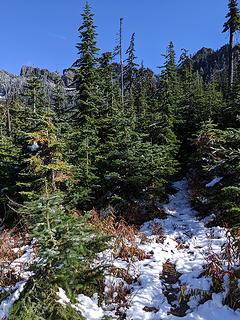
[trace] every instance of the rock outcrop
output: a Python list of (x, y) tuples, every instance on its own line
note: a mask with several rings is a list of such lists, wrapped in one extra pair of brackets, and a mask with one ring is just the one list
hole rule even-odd
[[(204, 81), (209, 82), (213, 77), (217, 75), (220, 80), (226, 71), (227, 71), (229, 63), (229, 47), (230, 46), (226, 45), (215, 51), (215, 50), (207, 48), (203, 48), (196, 53), (192, 56), (193, 66), (194, 71), (198, 71), (203, 77)], [(239, 46), (235, 46), (234, 53), (234, 61), (235, 69), (239, 62), (240, 56)]]
[(27, 81), (29, 77), (34, 76), (42, 80), (43, 87), (46, 98), (50, 101), (53, 99), (54, 92), (57, 86), (61, 86), (63, 92), (65, 92), (67, 104), (67, 107), (70, 107), (74, 104), (75, 90), (73, 86), (74, 73), (74, 69), (67, 69), (63, 71), (63, 76), (56, 72), (51, 72), (48, 70), (34, 67), (26, 66), (22, 66), (19, 76), (7, 72), (3, 70), (0, 70), (0, 102), (6, 101), (15, 95), (20, 95), (24, 98), (24, 94), (26, 90)]

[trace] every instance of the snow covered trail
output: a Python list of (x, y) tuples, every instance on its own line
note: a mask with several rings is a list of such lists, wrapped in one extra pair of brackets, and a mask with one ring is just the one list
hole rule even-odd
[[(192, 319), (197, 320), (229, 320), (240, 319), (240, 310), (234, 311), (228, 307), (223, 305), (224, 293), (213, 294), (211, 299), (202, 304), (199, 303), (203, 296), (209, 292), (212, 282), (211, 278), (203, 277), (203, 267), (209, 254), (209, 248), (210, 244), (213, 252), (220, 253), (222, 245), (226, 242), (226, 231), (218, 226), (210, 229), (205, 226), (207, 219), (199, 221), (196, 216), (197, 214), (191, 207), (188, 197), (188, 184), (186, 179), (174, 183), (174, 188), (178, 190), (176, 194), (170, 196), (169, 203), (164, 205), (164, 209), (167, 214), (167, 219), (155, 219), (144, 224), (140, 231), (144, 233), (147, 237), (147, 242), (143, 244), (139, 243), (139, 248), (147, 252), (152, 252), (151, 256), (146, 260), (132, 262), (130, 267), (127, 262), (120, 259), (113, 259), (110, 250), (102, 253), (101, 258), (102, 262), (106, 263), (106, 261), (118, 268), (128, 269), (128, 271), (133, 277), (137, 275), (137, 281), (130, 285), (130, 294), (128, 298), (129, 304), (124, 310), (125, 316), (127, 320), (176, 320), (181, 316), (183, 320), (188, 320)], [(184, 289), (185, 292), (196, 292), (186, 302), (179, 306), (179, 298)], [(161, 242), (157, 241), (159, 235), (154, 235), (153, 230), (159, 225), (164, 230), (165, 240)], [(120, 319), (108, 305), (103, 308), (105, 314), (110, 316), (114, 319)], [(120, 281), (111, 276), (106, 276), (106, 286), (112, 281)], [(227, 276), (225, 276), (225, 285), (227, 288)]]

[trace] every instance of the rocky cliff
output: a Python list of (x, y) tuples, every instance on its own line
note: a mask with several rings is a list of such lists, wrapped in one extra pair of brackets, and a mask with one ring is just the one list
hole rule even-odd
[(73, 84), (74, 74), (74, 69), (67, 69), (63, 71), (63, 75), (61, 75), (56, 72), (51, 72), (47, 69), (35, 68), (36, 67), (22, 66), (19, 76), (9, 73), (3, 70), (0, 70), (0, 101), (5, 101), (11, 97), (17, 94), (24, 94), (26, 87), (27, 79), (32, 76), (35, 76), (42, 80), (44, 90), (46, 97), (51, 100), (53, 93), (57, 86), (61, 85), (66, 94), (67, 100), (71, 104), (73, 103), (75, 92)]
[[(225, 45), (218, 50), (214, 50), (209, 48), (203, 48), (196, 53), (192, 56), (193, 66), (194, 71), (198, 71), (202, 74), (203, 78), (206, 82), (210, 81), (214, 75), (216, 75), (221, 78), (228, 69), (229, 61), (229, 46)], [(239, 46), (234, 47), (234, 62), (235, 68), (239, 63), (240, 59), (240, 55)]]
[[(50, 70), (31, 67), (27, 66), (23, 66), (19, 76), (11, 74), (0, 69), (0, 101), (3, 101), (16, 94), (23, 93), (26, 88), (27, 79), (31, 76), (36, 76), (42, 79), (45, 92), (46, 95), (51, 99), (52, 94), (56, 86), (60, 84), (65, 92), (70, 108), (74, 103), (75, 91), (73, 82), (75, 71), (71, 68), (64, 70), (62, 76), (56, 72), (50, 72)], [(218, 50), (214, 50), (209, 48), (203, 48), (191, 57), (193, 62), (193, 70), (201, 73), (205, 81), (208, 82), (216, 74), (220, 80), (227, 70), (229, 61), (228, 52), (228, 44)], [(235, 46), (234, 61), (236, 67), (240, 61), (240, 53), (239, 46)], [(118, 74), (120, 74), (119, 65), (115, 63), (113, 67), (117, 75), (116, 80), (118, 79)]]

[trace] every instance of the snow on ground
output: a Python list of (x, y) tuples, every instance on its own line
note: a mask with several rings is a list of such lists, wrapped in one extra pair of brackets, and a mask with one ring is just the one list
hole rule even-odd
[[(176, 308), (179, 304), (179, 297), (181, 292), (195, 292), (187, 303), (187, 310), (181, 319), (188, 320), (229, 320), (240, 319), (240, 310), (234, 311), (228, 307), (223, 305), (224, 293), (213, 294), (212, 299), (202, 304), (199, 304), (203, 294), (209, 292), (212, 282), (211, 278), (204, 277), (202, 274), (204, 265), (209, 254), (209, 248), (212, 247), (211, 252), (220, 253), (222, 245), (226, 242), (226, 230), (219, 227), (207, 228), (204, 224), (208, 219), (200, 221), (196, 218), (197, 213), (192, 209), (188, 199), (187, 191), (188, 187), (187, 180), (184, 179), (175, 183), (174, 186), (178, 191), (175, 195), (171, 195), (168, 204), (164, 205), (164, 210), (168, 214), (167, 219), (157, 219), (147, 222), (142, 226), (140, 231), (144, 233), (147, 237), (147, 242), (143, 244), (140, 239), (136, 239), (139, 243), (138, 247), (146, 252), (152, 253), (147, 259), (129, 263), (120, 259), (114, 259), (110, 249), (100, 254), (101, 263), (108, 264), (127, 270), (132, 276), (136, 276), (137, 280), (128, 286), (131, 292), (128, 297), (128, 306), (107, 305), (102, 306), (104, 314), (112, 317), (112, 319), (119, 319), (119, 310), (126, 314), (126, 320), (158, 320), (162, 319), (175, 320), (180, 318), (170, 313), (170, 310)], [(172, 284), (167, 283), (161, 275), (165, 262), (169, 262), (174, 265), (178, 276)], [(164, 230), (166, 238), (163, 243), (157, 241), (157, 235), (153, 235), (153, 226), (161, 225)], [(106, 287), (124, 282), (123, 280), (110, 275), (106, 275)], [(175, 301), (168, 301), (166, 292), (170, 293), (175, 290), (177, 292)], [(90, 306), (89, 301), (81, 300), (82, 308), (86, 309)], [(86, 319), (91, 320), (93, 318), (85, 313)], [(93, 319), (101, 319), (101, 311), (99, 317)], [(227, 276), (225, 276), (226, 282), (227, 288)], [(181, 242), (182, 248), (178, 247)], [(115, 314), (118, 309), (118, 315)]]
[[(34, 252), (34, 248), (35, 240), (33, 240), (32, 243), (21, 248), (20, 247), (20, 251), (25, 253), (23, 255), (12, 262), (7, 268), (13, 270), (13, 273), (18, 275), (21, 281), (17, 282), (14, 286), (11, 286), (3, 288), (0, 287), (0, 295), (5, 292), (8, 296), (0, 302), (0, 320), (4, 320), (8, 318), (7, 317), (11, 308), (15, 302), (19, 299), (20, 295), (24, 288), (24, 287), (28, 280), (33, 274), (33, 273), (29, 271), (29, 268), (33, 263), (36, 259)], [(16, 247), (15, 251), (19, 250)]]
[(81, 313), (82, 316), (89, 320), (95, 320), (102, 319), (104, 315), (103, 311), (98, 305), (97, 297), (93, 297), (92, 299), (82, 294), (78, 295), (76, 304), (72, 304), (69, 299), (66, 295), (65, 291), (61, 288), (59, 288), (59, 290), (57, 294), (60, 299), (57, 301), (63, 305), (69, 305), (74, 309)]
[(213, 180), (206, 184), (206, 186), (207, 188), (212, 187), (219, 183), (223, 178), (224, 177), (215, 177)]

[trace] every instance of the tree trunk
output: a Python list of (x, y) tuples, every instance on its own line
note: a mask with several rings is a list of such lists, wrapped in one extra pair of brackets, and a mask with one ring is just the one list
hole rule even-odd
[(11, 116), (10, 111), (9, 104), (10, 103), (6, 102), (7, 112), (7, 122), (8, 132), (11, 133), (12, 129), (11, 120)]
[(234, 61), (233, 57), (234, 41), (234, 33), (232, 29), (230, 27), (230, 33), (229, 50), (229, 88), (231, 88), (233, 84), (234, 74)]
[(122, 39), (122, 28), (123, 18), (121, 18), (120, 21), (120, 42), (119, 46), (120, 52), (120, 58), (121, 74), (121, 91), (122, 105), (124, 105), (124, 77), (123, 60), (123, 56)]

